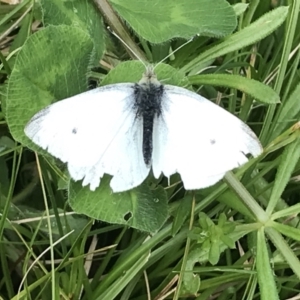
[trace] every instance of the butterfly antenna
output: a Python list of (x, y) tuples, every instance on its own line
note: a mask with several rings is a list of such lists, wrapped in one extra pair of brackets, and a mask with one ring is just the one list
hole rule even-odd
[(112, 30), (110, 26), (107, 26), (107, 28), (111, 33), (112, 34), (121, 42), (122, 42), (124, 46), (125, 45), (127, 49), (129, 49), (132, 53), (145, 67), (147, 70), (147, 65), (146, 65), (141, 57), (126, 43), (116, 32)]
[(154, 69), (163, 62), (179, 50), (194, 40), (195, 37), (200, 36), (198, 35), (195, 36), (191, 38), (187, 41), (181, 45), (173, 51), (172, 51), (165, 57), (155, 65)]

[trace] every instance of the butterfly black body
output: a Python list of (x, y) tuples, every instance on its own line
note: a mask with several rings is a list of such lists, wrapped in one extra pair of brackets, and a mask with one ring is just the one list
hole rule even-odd
[(150, 77), (145, 76), (139, 83), (134, 85), (134, 97), (135, 101), (134, 108), (136, 111), (136, 118), (142, 118), (143, 122), (143, 155), (146, 165), (150, 165), (152, 156), (153, 144), (153, 131), (154, 119), (160, 117), (162, 110), (162, 106), (161, 104), (164, 92), (164, 86), (157, 81), (156, 78), (153, 81), (153, 77), (149, 76)]

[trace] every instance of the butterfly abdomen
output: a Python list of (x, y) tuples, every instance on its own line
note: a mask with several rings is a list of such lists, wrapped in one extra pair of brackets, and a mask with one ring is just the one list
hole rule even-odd
[(155, 83), (148, 82), (140, 84), (136, 84), (134, 90), (135, 100), (136, 118), (142, 118), (143, 122), (143, 155), (146, 165), (150, 165), (152, 156), (153, 144), (153, 128), (154, 118), (161, 116), (161, 101), (164, 91), (163, 85)]

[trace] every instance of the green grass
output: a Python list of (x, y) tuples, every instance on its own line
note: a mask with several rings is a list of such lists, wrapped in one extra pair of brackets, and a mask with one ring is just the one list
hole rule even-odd
[[(300, 277), (299, 244), (300, 238), (299, 211), (300, 142), (299, 21), (300, 1), (253, 1), (247, 6), (244, 2), (216, 0), (185, 1), (182, 5), (170, 0), (143, 1), (111, 1), (109, 6), (106, 2), (43, 0), (38, 3), (29, 0), (17, 5), (0, 4), (0, 241), (0, 299), (131, 299), (135, 300), (152, 299), (244, 299), (296, 299), (300, 292)], [(184, 192), (179, 177), (173, 176), (169, 187), (167, 180), (157, 181), (150, 177), (143, 185), (131, 191), (117, 195), (111, 193), (108, 179), (104, 179), (101, 188), (92, 193), (79, 183), (69, 182), (63, 165), (35, 146), (26, 138), (23, 130), (30, 117), (40, 109), (53, 102), (87, 90), (92, 79), (104, 84), (119, 82), (137, 82), (145, 69), (140, 63), (129, 61), (137, 55), (146, 62), (155, 63), (161, 60), (193, 36), (195, 37), (157, 68), (158, 78), (165, 83), (191, 88), (235, 114), (252, 128), (259, 137), (264, 148), (264, 153), (233, 173), (228, 173), (223, 181), (209, 188), (192, 192)], [(107, 24), (131, 49), (130, 51), (106, 29)], [(129, 221), (123, 218), (129, 211), (132, 217)]]

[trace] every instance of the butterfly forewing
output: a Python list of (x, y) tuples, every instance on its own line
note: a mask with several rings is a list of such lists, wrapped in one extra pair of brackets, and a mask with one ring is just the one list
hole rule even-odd
[(27, 125), (24, 132), (35, 143), (56, 157), (67, 163), (71, 177), (75, 180), (83, 179), (83, 185), (89, 185), (92, 191), (100, 184), (100, 180), (104, 173), (112, 175), (111, 186), (114, 192), (130, 189), (140, 184), (148, 174), (150, 168), (145, 165), (142, 153), (142, 129), (141, 120), (137, 119), (132, 108), (134, 102), (133, 93), (133, 84), (117, 84), (98, 88), (52, 104), (35, 115)]
[(226, 172), (247, 162), (247, 158), (245, 154), (249, 153), (255, 156), (261, 153), (261, 146), (258, 140), (250, 128), (233, 115), (204, 98), (194, 93), (182, 88), (171, 86), (165, 86), (165, 92), (162, 101), (162, 114), (160, 118), (156, 118), (154, 123), (153, 140), (153, 171), (156, 178), (162, 173), (168, 177), (177, 172), (181, 175), (181, 178), (186, 189), (197, 189), (207, 187), (214, 184), (222, 178)]

